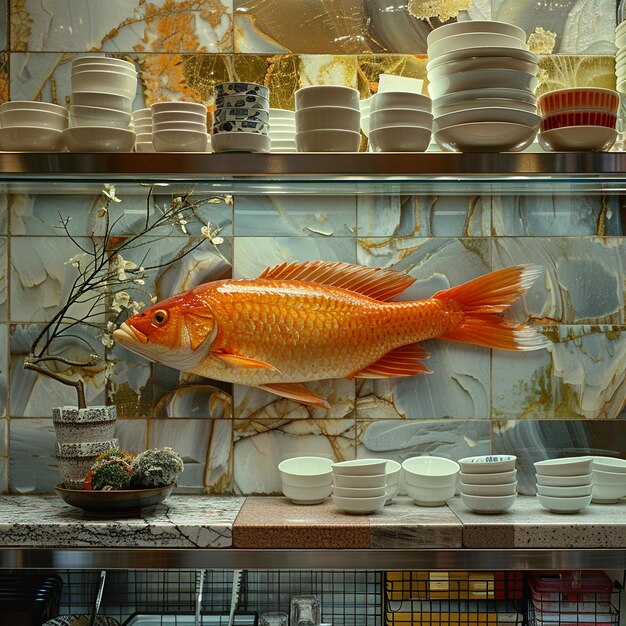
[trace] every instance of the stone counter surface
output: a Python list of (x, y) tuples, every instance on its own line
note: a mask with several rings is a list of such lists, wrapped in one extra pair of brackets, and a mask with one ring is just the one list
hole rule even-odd
[(393, 504), (372, 515), (356, 516), (345, 514), (334, 507), (330, 498), (318, 506), (295, 506), (283, 497), (244, 497), (182, 495), (169, 497), (165, 502), (136, 516), (123, 518), (105, 518), (95, 517), (67, 505), (55, 496), (0, 496), (0, 548), (40, 547), (45, 548), (216, 548), (261, 549), (265, 548), (352, 549), (604, 548), (626, 549), (626, 500), (614, 505), (592, 505), (576, 515), (557, 515), (544, 510), (534, 497), (519, 497), (510, 511), (497, 515), (477, 515), (466, 509), (458, 497), (450, 501), (449, 506), (428, 508), (416, 506), (406, 497), (395, 497)]

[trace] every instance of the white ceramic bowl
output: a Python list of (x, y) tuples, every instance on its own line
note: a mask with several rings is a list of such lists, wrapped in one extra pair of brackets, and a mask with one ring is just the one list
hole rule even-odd
[(194, 122), (179, 121), (173, 122), (153, 122), (152, 132), (159, 131), (171, 130), (175, 131), (180, 130), (187, 130), (207, 134), (207, 129), (206, 124)]
[(156, 152), (204, 152), (206, 149), (208, 136), (206, 132), (201, 132), (194, 130), (157, 130), (153, 129), (152, 136), (152, 142), (155, 148)]
[(452, 484), (447, 486), (427, 487), (419, 486), (409, 483), (404, 480), (403, 488), (407, 495), (414, 500), (415, 504), (426, 507), (437, 506), (441, 506), (445, 505), (446, 501), (454, 497), (456, 490), (456, 481)]
[(308, 505), (321, 503), (327, 497), (331, 494), (331, 487), (330, 483), (325, 485), (317, 486), (294, 486), (282, 483), (282, 490), (283, 494), (296, 504), (304, 504)]
[(387, 486), (386, 491), (388, 500), (387, 504), (391, 503), (391, 499), (397, 495), (400, 489), (400, 481), (402, 472), (402, 468), (401, 464), (393, 460), (388, 460), (386, 467)]
[(496, 514), (504, 511), (512, 507), (516, 499), (516, 494), (503, 496), (480, 496), (461, 493), (461, 499), (466, 507), (477, 513), (488, 514)]
[(571, 126), (540, 132), (538, 138), (539, 143), (544, 150), (560, 152), (563, 151), (608, 151), (613, 145), (617, 137), (617, 130), (612, 128), (599, 126)]
[(129, 152), (133, 149), (136, 137), (134, 132), (127, 129), (123, 129), (99, 126), (80, 126), (66, 129), (63, 133), (63, 137), (68, 149), (72, 152)]
[(153, 115), (151, 107), (141, 108), (136, 110), (132, 112), (132, 116), (134, 120), (147, 119), (152, 120)]
[(287, 122), (291, 122), (295, 123), (295, 111), (275, 108), (270, 108), (269, 111), (270, 116), (270, 120), (276, 121), (281, 120)]
[(610, 485), (598, 484), (594, 484), (592, 488), (592, 501), (601, 504), (608, 504), (617, 503), (624, 497), (626, 497), (626, 485), (614, 484)]
[(622, 473), (626, 474), (626, 459), (600, 456), (594, 456), (592, 462), (592, 469), (597, 470), (611, 472)]
[(72, 91), (101, 91), (130, 98), (134, 98), (136, 92), (137, 82), (137, 78), (123, 73), (103, 70), (87, 70), (74, 73), (71, 78), (71, 83)]
[(410, 77), (381, 73), (378, 79), (378, 93), (397, 92), (408, 92), (418, 94), (422, 94), (424, 80)]
[(577, 497), (589, 495), (591, 493), (592, 485), (573, 486), (557, 486), (537, 485), (537, 493), (547, 496), (560, 497)]
[(359, 94), (358, 90), (344, 86), (326, 85), (320, 85), (318, 86), (310, 86), (299, 89), (295, 92), (295, 107), (296, 111), (306, 108), (321, 106), (333, 106), (348, 107), (359, 110)]
[(360, 110), (348, 107), (330, 106), (316, 106), (297, 110), (295, 114), (295, 120), (296, 132), (303, 132), (321, 129), (341, 129), (358, 132), (360, 127)]
[(601, 470), (592, 469), (592, 483), (595, 484), (607, 485), (616, 484), (622, 484), (626, 485), (626, 474), (619, 472), (612, 472)]
[(460, 472), (459, 476), (461, 481), (466, 484), (479, 485), (496, 485), (509, 484), (516, 481), (517, 469), (508, 471), (493, 473), (470, 473)]
[(372, 513), (383, 507), (387, 499), (386, 495), (370, 498), (365, 497), (359, 498), (349, 498), (333, 495), (332, 498), (336, 507), (349, 513), (356, 514), (363, 514)]
[(361, 137), (360, 133), (354, 131), (339, 129), (324, 129), (322, 130), (314, 130), (296, 133), (296, 145), (299, 152), (358, 152), (360, 147)]
[(291, 130), (275, 130), (270, 127), (269, 135), (272, 139), (283, 140), (289, 140), (295, 144), (295, 128)]
[(20, 151), (53, 152), (62, 151), (66, 148), (63, 136), (64, 131), (50, 128), (28, 127), (15, 127), (0, 128), (0, 150), (7, 151)]
[(342, 487), (363, 488), (384, 487), (387, 483), (387, 474), (369, 475), (347, 475), (334, 473), (332, 479), (334, 485)]
[(430, 82), (444, 76), (451, 76), (458, 73), (474, 70), (483, 70), (494, 69), (509, 70), (528, 73), (536, 76), (538, 72), (538, 66), (536, 62), (504, 56), (488, 57), (464, 58), (455, 60), (444, 63), (434, 63), (428, 71), (428, 78)]
[(152, 143), (152, 132), (137, 132), (137, 128), (136, 130), (135, 143), (145, 143), (147, 142)]
[(508, 455), (493, 454), (462, 458), (458, 462), (462, 472), (465, 474), (508, 472), (515, 469), (515, 465), (517, 457), (513, 455)]
[(430, 142), (432, 133), (430, 128), (424, 128), (417, 126), (393, 126), (380, 128), (370, 130), (369, 139), (371, 150), (375, 152), (425, 152)]
[(35, 109), (16, 108), (18, 109), (0, 110), (0, 126), (5, 128), (15, 126), (22, 126), (44, 128), (51, 128), (59, 130), (64, 130), (68, 124), (68, 116), (50, 111)]
[(448, 487), (452, 485), (456, 486), (456, 482), (459, 469), (459, 464), (452, 460), (445, 458), (433, 456), (416, 456), (404, 460), (402, 464), (404, 483), (418, 487), (431, 488)]
[(71, 104), (81, 106), (100, 107), (122, 111), (126, 113), (131, 113), (132, 105), (132, 101), (131, 97), (103, 92), (81, 91), (74, 91), (71, 95)]
[(134, 124), (135, 131), (137, 134), (142, 133), (151, 133), (153, 129), (153, 126), (151, 122), (146, 122), (142, 121)]
[(440, 77), (430, 81), (428, 88), (429, 93), (432, 99), (437, 99), (448, 94), (473, 89), (481, 85), (485, 88), (500, 88), (522, 90), (533, 93), (538, 81), (536, 77), (529, 73), (505, 69), (480, 69), (471, 70)]
[(384, 459), (357, 459), (332, 464), (332, 471), (334, 476), (340, 475), (347, 476), (369, 476), (385, 474), (387, 461)]
[(501, 46), (524, 50), (526, 47), (525, 42), (516, 37), (503, 34), (483, 32), (472, 32), (444, 37), (428, 45), (428, 56), (429, 60), (456, 50), (468, 48), (490, 47)]
[(76, 66), (72, 66), (71, 74), (72, 76), (82, 71), (93, 70), (110, 71), (124, 74), (131, 77), (137, 77), (137, 72), (134, 67), (130, 67), (110, 62), (106, 60), (94, 60), (94, 61)]
[(430, 112), (432, 104), (431, 98), (425, 95), (407, 92), (392, 91), (394, 92), (380, 92), (372, 96), (369, 114), (379, 110), (388, 109), (413, 109), (419, 111), (423, 111)]
[(504, 108), (478, 108), (441, 115), (435, 119), (433, 125), (433, 132), (436, 132), (446, 127), (461, 124), (476, 122), (510, 122), (538, 129), (542, 120), (541, 116), (534, 113), (529, 113), (517, 110)]
[(268, 123), (254, 120), (231, 120), (233, 121), (221, 122), (217, 122), (212, 125), (212, 133), (253, 133), (267, 135), (269, 131), (269, 127)]
[(474, 122), (444, 128), (433, 134), (438, 145), (445, 150), (460, 151), (495, 151), (499, 152), (514, 151), (522, 151), (532, 144), (537, 134), (536, 130), (527, 126), (508, 122)]
[(476, 89), (474, 88), (445, 95), (440, 98), (433, 100), (433, 114), (438, 115), (439, 108), (460, 102), (481, 100), (497, 98), (523, 102), (531, 105), (536, 106), (536, 97), (530, 92), (522, 90), (498, 88), (486, 89)]
[(592, 495), (576, 497), (556, 497), (537, 494), (537, 498), (541, 506), (553, 512), (565, 514), (570, 513), (576, 513), (584, 509), (591, 503)]
[(500, 98), (476, 98), (478, 99), (463, 100), (445, 105), (439, 105), (440, 100), (433, 101), (433, 113), (436, 119), (448, 114), (476, 109), (484, 109), (488, 108), (503, 109), (511, 111), (522, 111), (528, 113), (537, 114), (536, 103), (528, 103), (520, 100), (516, 100)]
[(105, 62), (121, 68), (136, 70), (134, 63), (118, 58), (99, 55), (94, 55), (86, 57), (81, 57), (77, 58), (72, 61), (72, 69), (74, 69), (83, 66)]
[(479, 32), (501, 34), (515, 37), (523, 42), (526, 42), (526, 33), (520, 28), (512, 24), (498, 21), (476, 20), (466, 20), (442, 25), (430, 32), (427, 37), (427, 44), (429, 45), (446, 37), (468, 33), (475, 33)]
[(590, 474), (592, 467), (592, 457), (573, 457), (569, 458), (560, 458), (541, 461), (534, 463), (535, 470), (538, 475), (551, 476), (570, 476), (586, 474)]
[(206, 116), (207, 114), (207, 107), (201, 103), (182, 101), (168, 101), (164, 102), (153, 103), (151, 106), (152, 114), (168, 111), (181, 111), (194, 112)]
[(116, 128), (127, 128), (131, 122), (132, 118), (131, 114), (114, 109), (110, 109), (99, 107), (94, 107), (78, 105), (72, 105), (70, 108), (70, 121), (75, 126), (110, 126)]
[(512, 495), (517, 492), (517, 482), (498, 484), (484, 484), (480, 485), (472, 484), (468, 484), (461, 482), (460, 485), (460, 491), (468, 495), (487, 496), (503, 496)]
[(170, 111), (164, 111), (151, 113), (149, 117), (153, 123), (178, 122), (178, 121), (185, 122), (192, 122), (207, 125), (207, 115), (202, 113), (198, 113), (194, 111), (176, 110), (172, 110)]
[(568, 487), (590, 485), (592, 484), (592, 472), (588, 474), (567, 476), (557, 476), (537, 474), (536, 477), (537, 485), (553, 486), (560, 487)]
[(136, 142), (135, 145), (135, 151), (138, 152), (145, 152), (154, 153), (155, 151), (154, 147), (151, 141), (147, 142)]
[(379, 128), (398, 126), (415, 126), (430, 129), (432, 128), (433, 117), (431, 113), (427, 111), (420, 111), (413, 109), (387, 109), (379, 108), (370, 114), (370, 132)]
[(282, 480), (294, 486), (308, 486), (331, 483), (332, 478), (332, 468), (333, 460), (321, 457), (306, 457), (296, 457), (284, 460), (277, 466)]
[(459, 49), (430, 59), (426, 66), (427, 71), (433, 68), (443, 64), (461, 60), (489, 58), (509, 58), (529, 62), (534, 64), (538, 63), (538, 57), (530, 51), (523, 49), (514, 48), (507, 46), (483, 46), (471, 48)]
[(212, 142), (212, 147), (214, 152), (240, 152), (263, 153), (270, 152), (271, 144), (270, 136), (252, 133), (214, 133), (211, 138)]
[(54, 113), (68, 117), (69, 113), (65, 107), (51, 103), (35, 101), (14, 100), (12, 101), (6, 102), (0, 105), (0, 111), (19, 110), (24, 109), (45, 111)]
[(384, 486), (380, 487), (362, 488), (343, 487), (337, 486), (332, 486), (332, 492), (335, 496), (354, 498), (364, 498), (379, 497), (387, 493), (387, 488)]

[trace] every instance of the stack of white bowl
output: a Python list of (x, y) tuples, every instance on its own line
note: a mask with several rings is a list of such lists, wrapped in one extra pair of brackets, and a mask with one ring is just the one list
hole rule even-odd
[(465, 506), (477, 513), (496, 514), (508, 509), (514, 504), (517, 493), (516, 468), (515, 470), (516, 456), (510, 455), (487, 455), (464, 458), (458, 461), (461, 468), (460, 495)]
[(216, 97), (215, 102), (216, 107), (212, 132), (213, 150), (217, 152), (241, 152), (266, 153), (270, 151), (271, 142), (269, 135), (269, 89), (261, 84), (237, 82), (217, 84), (215, 90)]
[(386, 460), (376, 459), (359, 459), (332, 464), (332, 496), (335, 506), (348, 513), (355, 514), (363, 514), (372, 513), (383, 507), (388, 499), (387, 488)]
[(360, 131), (360, 117), (359, 92), (349, 87), (330, 85), (304, 87), (295, 92), (295, 102), (296, 144), (299, 152), (358, 152), (361, 140)]
[(618, 458), (595, 456), (592, 462), (592, 501), (595, 503), (605, 504), (616, 503), (626, 496), (626, 460)]
[(152, 109), (149, 107), (133, 111), (132, 116), (133, 124), (136, 136), (135, 139), (135, 152), (154, 152), (155, 150), (152, 141), (152, 133), (153, 129), (152, 116)]
[(72, 88), (69, 127), (64, 133), (65, 142), (70, 151), (131, 151), (134, 145), (135, 136), (131, 126), (131, 106), (137, 89), (137, 73), (133, 64), (124, 60), (106, 57), (90, 57), (77, 58), (72, 62), (71, 81)]
[(529, 146), (535, 138), (541, 119), (537, 114), (534, 92), (537, 82), (537, 58), (526, 49), (524, 31), (514, 25), (495, 21), (464, 21), (444, 25), (432, 31), (428, 36), (428, 89), (433, 102), (433, 133), (438, 146), (448, 150), (519, 151)]
[(575, 513), (581, 511), (591, 503), (592, 497), (592, 457), (572, 457), (547, 460), (534, 463), (537, 476), (537, 498), (543, 507), (555, 513)]
[(383, 92), (372, 96), (369, 119), (369, 140), (372, 151), (377, 152), (424, 152), (430, 143), (433, 118), (431, 111), (431, 101), (429, 97), (420, 94), (407, 92)]
[(617, 91), (622, 94), (626, 94), (626, 20), (617, 25), (615, 33), (615, 44), (617, 49), (615, 62), (616, 66)]
[(455, 495), (458, 474), (460, 468), (458, 463), (446, 458), (430, 456), (419, 456), (404, 460), (402, 464), (402, 487), (408, 496), (412, 498), (417, 505), (427, 507), (442, 506)]
[(208, 144), (207, 115), (207, 108), (204, 104), (184, 101), (171, 101), (151, 104), (152, 118), (152, 142), (156, 152), (205, 152)]
[(280, 475), (283, 494), (296, 504), (312, 505), (320, 503), (331, 494), (332, 472), (332, 460), (320, 457), (295, 457), (282, 461), (278, 466)]
[(54, 104), (32, 101), (12, 101), (0, 105), (0, 150), (11, 151), (43, 151), (50, 152), (64, 150), (63, 131), (68, 127), (68, 113), (65, 108)]
[(284, 153), (292, 153), (297, 151), (295, 137), (296, 132), (295, 117), (295, 112), (290, 110), (269, 108), (269, 134), (271, 142), (271, 152)]

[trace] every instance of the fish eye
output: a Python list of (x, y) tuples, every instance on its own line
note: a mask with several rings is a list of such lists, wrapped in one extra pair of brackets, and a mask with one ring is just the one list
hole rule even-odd
[(153, 315), (153, 321), (155, 325), (159, 326), (163, 326), (168, 321), (169, 317), (169, 313), (165, 310), (159, 310), (156, 311)]

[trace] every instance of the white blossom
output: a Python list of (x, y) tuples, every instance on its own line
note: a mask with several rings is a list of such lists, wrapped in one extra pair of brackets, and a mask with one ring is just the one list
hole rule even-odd
[(141, 309), (145, 307), (145, 303), (140, 301), (132, 301), (129, 307), (133, 315), (136, 315)]
[(129, 307), (130, 302), (130, 298), (129, 294), (124, 291), (120, 291), (115, 294), (111, 307), (114, 312), (119, 313), (124, 309)]
[(109, 348), (113, 347), (114, 343), (114, 341), (111, 334), (107, 333), (104, 333), (101, 338), (101, 342), (104, 347)]
[(118, 203), (122, 201), (116, 196), (116, 190), (114, 185), (109, 183), (105, 183), (104, 188), (102, 191), (102, 194), (109, 198), (112, 201)]
[(110, 333), (117, 329), (117, 324), (111, 321), (108, 321), (107, 324), (107, 332)]
[(83, 257), (87, 256), (86, 255), (85, 253), (79, 253), (72, 257), (67, 261), (64, 263), (65, 265), (70, 264), (74, 267), (78, 268)]
[(216, 227), (213, 227), (210, 222), (201, 228), (201, 234), (205, 237), (210, 240), (213, 245), (218, 245), (223, 243), (223, 238), (218, 236), (221, 229)]

